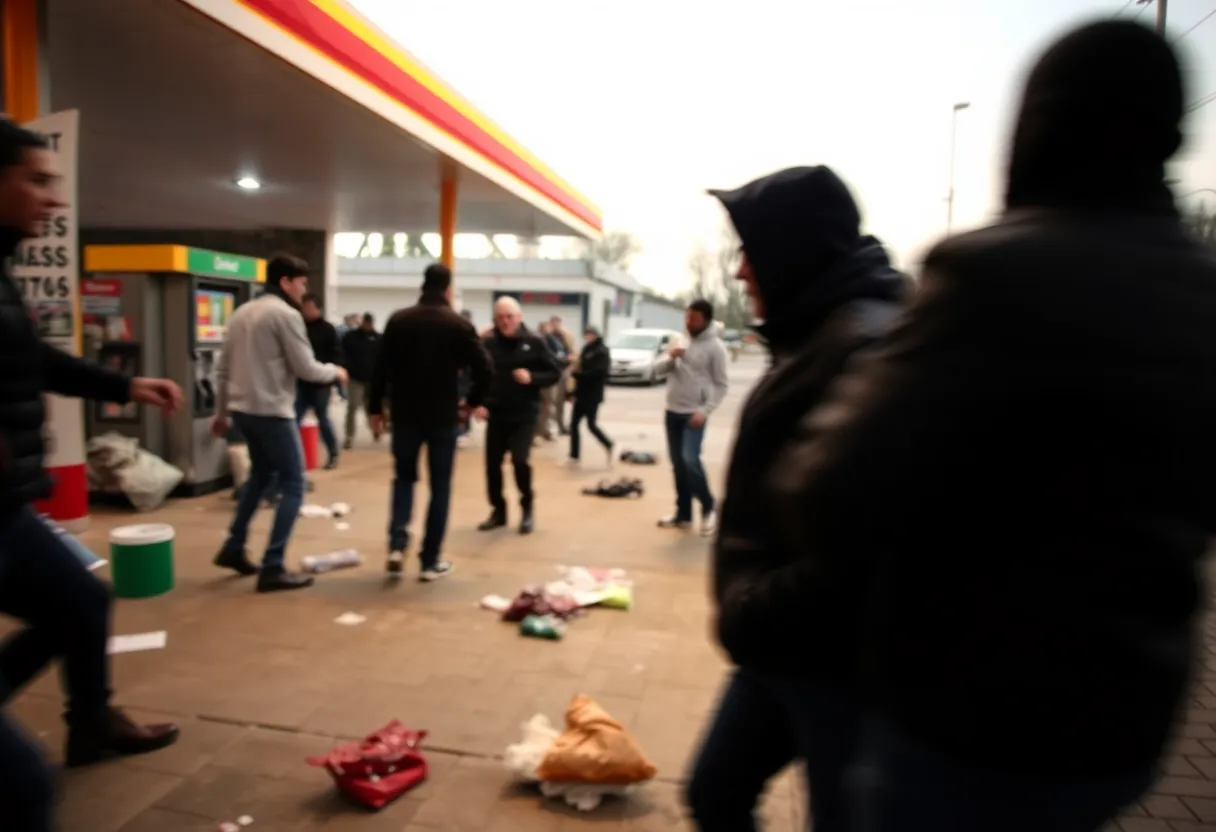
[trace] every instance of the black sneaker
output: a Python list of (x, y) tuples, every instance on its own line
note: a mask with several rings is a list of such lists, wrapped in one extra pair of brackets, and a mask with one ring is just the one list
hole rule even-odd
[(404, 567), (404, 551), (393, 551), (389, 553), (386, 563), (386, 571), (389, 575), (398, 576), (402, 574)]
[(454, 570), (454, 566), (449, 562), (441, 560), (430, 566), (424, 567), (419, 576), (419, 582), (433, 582), (441, 579), (449, 575)]
[(293, 573), (282, 570), (264, 571), (260, 574), (257, 584), (257, 592), (264, 593), (295, 590), (310, 587), (315, 583), (313, 577), (298, 573)]
[(534, 529), (534, 517), (532, 512), (530, 509), (524, 511), (522, 519), (519, 528), (519, 533), (522, 535), (529, 535), (533, 533)]
[(495, 511), (487, 520), (483, 522), (477, 527), (478, 531), (487, 532), (502, 528), (507, 525), (507, 520), (505, 512)]
[(324, 466), (324, 470), (331, 471), (337, 468), (338, 464), (338, 458), (336, 455), (329, 458)]
[(260, 570), (248, 558), (244, 550), (221, 550), (212, 561), (214, 565), (232, 570), (243, 576), (251, 576), (257, 574)]

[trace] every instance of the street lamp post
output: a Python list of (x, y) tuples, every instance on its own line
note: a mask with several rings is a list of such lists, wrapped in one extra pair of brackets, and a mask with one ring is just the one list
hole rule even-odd
[(970, 106), (970, 102), (958, 102), (953, 105), (951, 121), (951, 135), (947, 205), (946, 229), (947, 235), (951, 231), (953, 219), (953, 212), (955, 196), (955, 165), (957, 141), (957, 125), (959, 113)]

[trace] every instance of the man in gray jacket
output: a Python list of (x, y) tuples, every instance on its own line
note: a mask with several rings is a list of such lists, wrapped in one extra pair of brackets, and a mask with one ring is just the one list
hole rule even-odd
[[(248, 443), (251, 466), (248, 486), (240, 499), (228, 536), (214, 563), (243, 575), (259, 574), (257, 591), (268, 592), (303, 588), (312, 585), (312, 577), (285, 571), (285, 550), (302, 503), (305, 487), (303, 453), (295, 417), (297, 382), (346, 385), (348, 378), (344, 368), (316, 361), (299, 307), (308, 287), (308, 266), (299, 258), (281, 254), (268, 263), (265, 295), (236, 309), (229, 324), (222, 354), (216, 369), (217, 403), (212, 433), (222, 438), (234, 423)], [(247, 558), (246, 545), (250, 522), (272, 477), (277, 477), (281, 495), (260, 570)]]
[(701, 450), (708, 417), (724, 398), (728, 389), (728, 356), (713, 324), (713, 306), (707, 300), (696, 300), (686, 309), (687, 344), (671, 348), (669, 354), (672, 364), (667, 384), (666, 430), (677, 495), (676, 513), (659, 521), (659, 527), (683, 529), (690, 527), (693, 519), (692, 506), (694, 498), (701, 504), (701, 534), (713, 535), (716, 529), (715, 503), (701, 459)]

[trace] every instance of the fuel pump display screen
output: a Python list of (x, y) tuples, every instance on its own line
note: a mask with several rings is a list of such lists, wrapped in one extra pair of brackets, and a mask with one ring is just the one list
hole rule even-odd
[(236, 307), (236, 290), (219, 288), (212, 286), (201, 286), (195, 290), (196, 323), (195, 338), (196, 343), (223, 343), (228, 323)]

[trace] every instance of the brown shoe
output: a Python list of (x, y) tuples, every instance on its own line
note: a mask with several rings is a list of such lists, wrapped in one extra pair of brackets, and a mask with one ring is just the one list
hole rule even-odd
[(70, 729), (65, 750), (65, 762), (68, 767), (78, 767), (92, 764), (110, 757), (142, 754), (166, 748), (177, 741), (180, 731), (178, 726), (170, 723), (147, 725), (138, 725), (119, 709), (110, 708), (106, 717), (96, 724), (84, 726), (74, 726)]

